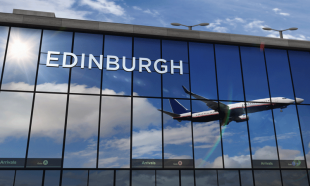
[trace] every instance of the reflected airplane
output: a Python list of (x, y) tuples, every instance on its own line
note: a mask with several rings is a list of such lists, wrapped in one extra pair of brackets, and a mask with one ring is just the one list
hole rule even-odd
[[(278, 108), (282, 109), (295, 102), (295, 100), (282, 97), (276, 97), (260, 99), (250, 101), (246, 102), (242, 102), (230, 104), (226, 104), (208, 99), (193, 93), (188, 90), (183, 86), (184, 92), (192, 96), (198, 100), (203, 102), (212, 110), (200, 112), (192, 112), (186, 108), (175, 99), (169, 99), (169, 100), (173, 113), (158, 109), (162, 112), (170, 116), (174, 119), (180, 122), (183, 120), (190, 120), (194, 122), (206, 122), (218, 120), (221, 120), (221, 125), (223, 126), (228, 125), (231, 121), (240, 122), (249, 120), (249, 118), (245, 111), (245, 107), (247, 107), (247, 113), (251, 113)], [(296, 103), (300, 103), (304, 101), (304, 99), (296, 98)]]

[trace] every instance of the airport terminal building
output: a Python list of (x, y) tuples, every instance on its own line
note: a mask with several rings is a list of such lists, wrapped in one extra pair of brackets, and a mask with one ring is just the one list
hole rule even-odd
[(53, 13), (17, 10), (12, 13), (0, 13), (0, 185), (9, 186), (172, 186), (286, 186), (309, 185), (310, 151), (310, 42), (283, 39), (144, 26), (58, 18)]

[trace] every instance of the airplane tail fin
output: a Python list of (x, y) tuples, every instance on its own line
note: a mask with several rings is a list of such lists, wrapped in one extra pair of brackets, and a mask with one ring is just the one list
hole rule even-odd
[(169, 99), (169, 100), (173, 113), (176, 114), (180, 115), (181, 114), (190, 112), (191, 111), (187, 109), (175, 99)]

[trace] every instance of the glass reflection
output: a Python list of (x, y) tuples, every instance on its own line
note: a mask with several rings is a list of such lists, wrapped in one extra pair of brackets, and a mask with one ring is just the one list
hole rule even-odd
[(35, 81), (38, 58), (39, 46), (40, 44), (41, 30), (24, 28), (19, 28), (13, 27), (11, 29), (9, 42), (8, 47), (6, 60), (4, 70), (2, 86), (2, 89), (19, 90), (28, 90), (30, 91), (34, 89), (34, 85)]
[(272, 186), (282, 186), (280, 174), (280, 171), (278, 170), (254, 170), (254, 174), (255, 186), (267, 186), (265, 185)]
[(88, 186), (113, 186), (114, 184), (114, 170), (90, 170), (89, 173), (89, 179)]
[(22, 158), (20, 166), (24, 168), (24, 161), (26, 150), (30, 119), (32, 104), (33, 93), (4, 92), (0, 92), (0, 124), (1, 122), (0, 129), (0, 149), (7, 149), (5, 150), (1, 150), (0, 153), (1, 160), (5, 160), (1, 158)]
[(282, 170), (281, 172), (282, 174), (283, 186), (290, 186), (309, 185), (308, 181), (307, 174), (306, 170)]
[(310, 53), (305, 51), (295, 51), (289, 50), (289, 57), (291, 69), (292, 76), (294, 84), (294, 88), (296, 97), (305, 99), (303, 103), (308, 104), (310, 103), (310, 87), (305, 85), (304, 80), (310, 78), (309, 69), (310, 71), (310, 62), (309, 64), (310, 58)]
[[(185, 110), (185, 108), (190, 108), (190, 101), (186, 100), (164, 99), (163, 102), (163, 108), (164, 112), (163, 116), (164, 124), (164, 160), (165, 158), (164, 167), (167, 168), (179, 168), (184, 167), (189, 168), (193, 167), (192, 141), (191, 122), (191, 114), (189, 109)], [(184, 113), (184, 117), (181, 118), (179, 114)]]
[[(160, 111), (161, 109), (161, 99), (143, 98), (133, 98), (133, 132), (132, 153), (133, 163), (132, 167), (157, 167), (161, 168), (162, 166), (162, 116)], [(149, 160), (152, 164), (142, 164), (148, 161), (148, 159), (156, 159), (154, 160)]]
[(307, 166), (310, 167), (310, 127), (309, 123), (310, 119), (309, 112), (310, 114), (310, 106), (308, 105), (298, 105), (298, 111), (300, 126), (301, 128), (303, 141), (305, 153), (306, 154)]
[(128, 58), (131, 58), (132, 56), (132, 37), (118, 36), (109, 35), (105, 35), (104, 46), (104, 54), (105, 58), (107, 55), (113, 55), (118, 57), (121, 58), (124, 56)]
[(0, 170), (0, 180), (1, 186), (12, 186), (14, 182), (15, 171), (13, 170)]
[(44, 30), (43, 33), (42, 44), (41, 48), (41, 52), (46, 53), (49, 51), (59, 51), (60, 53), (67, 52), (71, 52), (72, 42), (73, 33), (72, 32), (58, 31), (48, 30)]
[[(214, 115), (213, 110), (207, 107), (205, 102), (201, 102), (204, 100), (192, 100), (192, 107), (193, 113), (192, 115), (193, 127), (195, 158), (195, 168), (223, 168), (221, 137), (220, 134), (220, 126), (218, 114)], [(209, 116), (204, 117), (199, 114), (208, 114)]]
[(131, 86), (132, 72), (127, 72), (122, 70), (114, 71), (109, 71), (103, 70), (102, 89), (102, 94), (105, 95), (131, 95)]
[(157, 170), (156, 173), (156, 186), (179, 186), (179, 170)]
[(91, 168), (96, 168), (97, 151), (98, 131), (99, 109), (99, 96), (90, 96), (70, 95), (69, 100), (69, 106), (67, 122), (66, 139), (65, 146), (64, 165), (62, 166), (69, 168), (85, 168), (83, 167)]
[(155, 186), (155, 170), (132, 170), (132, 186), (147, 186), (145, 185), (151, 186)]
[(145, 71), (141, 72), (135, 71), (133, 74), (133, 92), (135, 92), (137, 96), (146, 96), (157, 97), (161, 97), (161, 75), (155, 72), (149, 73)]
[(3, 62), (6, 48), (7, 40), (8, 35), (9, 27), (0, 26), (0, 81), (1, 79), (2, 70), (3, 66)]
[(130, 171), (128, 170), (116, 170), (115, 173), (116, 174), (115, 177), (115, 186), (129, 186), (130, 182)]
[(152, 60), (156, 60), (161, 58), (160, 44), (160, 40), (158, 39), (140, 38), (135, 37), (134, 40), (134, 56), (137, 57), (141, 57), (148, 58)]
[(223, 143), (224, 165), (225, 168), (251, 168), (251, 163), (249, 146), (249, 142), (247, 124), (245, 116), (244, 103), (240, 102), (239, 103), (229, 102), (220, 102), (226, 105), (230, 108), (226, 113), (221, 111), (221, 114), (225, 114), (221, 122), (222, 139)]
[(222, 100), (236, 100), (240, 101), (244, 100), (242, 80), (241, 69), (240, 64), (239, 51), (238, 46), (226, 45), (220, 45), (216, 44), (215, 47), (216, 60), (217, 72), (218, 83), (219, 95), (219, 99)]
[[(189, 95), (185, 93), (182, 87), (183, 86), (187, 88), (188, 90), (189, 86), (189, 75), (187, 74), (180, 75), (179, 73), (172, 74), (168, 73), (164, 74), (163, 75), (163, 97), (182, 98), (189, 98)], [(183, 65), (189, 65), (185, 63), (184, 63)]]
[(101, 73), (101, 72), (102, 71), (97, 68), (92, 68), (91, 70), (87, 69), (82, 69), (79, 67), (74, 67), (73, 69), (72, 67), (71, 75), (70, 92), (73, 93), (83, 93), (96, 94), (100, 94), (100, 93)]
[(191, 91), (197, 94), (205, 97), (209, 99), (217, 99), (217, 90), (216, 81), (215, 66), (213, 44), (197, 43), (190, 42), (189, 45), (190, 60), (191, 82)]
[(42, 181), (43, 171), (41, 170), (16, 170), (16, 175), (15, 182), (14, 186), (40, 186), (42, 185)]
[(243, 186), (254, 186), (253, 179), (253, 175), (251, 170), (240, 170), (241, 184)]
[(196, 185), (194, 183), (194, 170), (181, 170), (181, 185), (184, 186), (192, 186)]
[(266, 72), (266, 68), (265, 63), (263, 50), (257, 47), (240, 47), (243, 75), (245, 92), (247, 101), (265, 98), (269, 98), (269, 92)]
[(62, 181), (62, 186), (70, 186), (74, 185), (83, 186), (87, 186), (88, 172), (87, 170), (63, 170)]
[(206, 186), (204, 185), (213, 186), (218, 186), (217, 181), (217, 171), (215, 170), (195, 170), (195, 176), (196, 182), (196, 186)]
[(131, 115), (131, 97), (102, 96), (101, 119), (100, 129), (99, 164), (99, 168), (126, 168), (130, 167), (130, 151)]
[(168, 61), (172, 60), (177, 61), (183, 60), (181, 61), (185, 62), (188, 62), (188, 51), (187, 42), (181, 41), (163, 40), (162, 43), (162, 58)]
[(240, 185), (239, 180), (239, 174), (237, 170), (219, 170), (218, 173), (218, 180), (219, 186), (238, 186)]
[(98, 56), (102, 54), (103, 40), (103, 35), (99, 34), (80, 33), (75, 33), (74, 40), (74, 48), (73, 46), (74, 52), (75, 54), (80, 55), (83, 53), (87, 54), (85, 55), (93, 54), (94, 56)]
[(60, 170), (45, 170), (44, 186), (59, 186), (60, 182)]
[[(53, 166), (60, 167), (61, 165), (62, 150), (64, 129), (65, 118), (66, 108), (67, 95), (57, 94), (43, 94), (37, 93), (35, 96), (35, 101), (33, 115), (31, 131), (28, 154), (28, 158), (53, 158), (57, 158), (55, 164), (49, 164), (49, 166)], [(37, 163), (33, 164), (29, 159), (27, 165), (29, 167), (37, 166)]]

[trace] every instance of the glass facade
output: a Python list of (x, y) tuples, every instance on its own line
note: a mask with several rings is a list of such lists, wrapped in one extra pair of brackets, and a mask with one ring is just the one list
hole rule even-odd
[(135, 37), (0, 26), (0, 185), (35, 185), (54, 186), (77, 185), (94, 186), (98, 185), (135, 186), (141, 185), (174, 186), (195, 186), (212, 185), (216, 186), (273, 185), (307, 185), (309, 180), (310, 156), (310, 128), (308, 122), (310, 111), (310, 89), (307, 84), (310, 66), (310, 52), (270, 48), (261, 49), (255, 46), (243, 46)]

